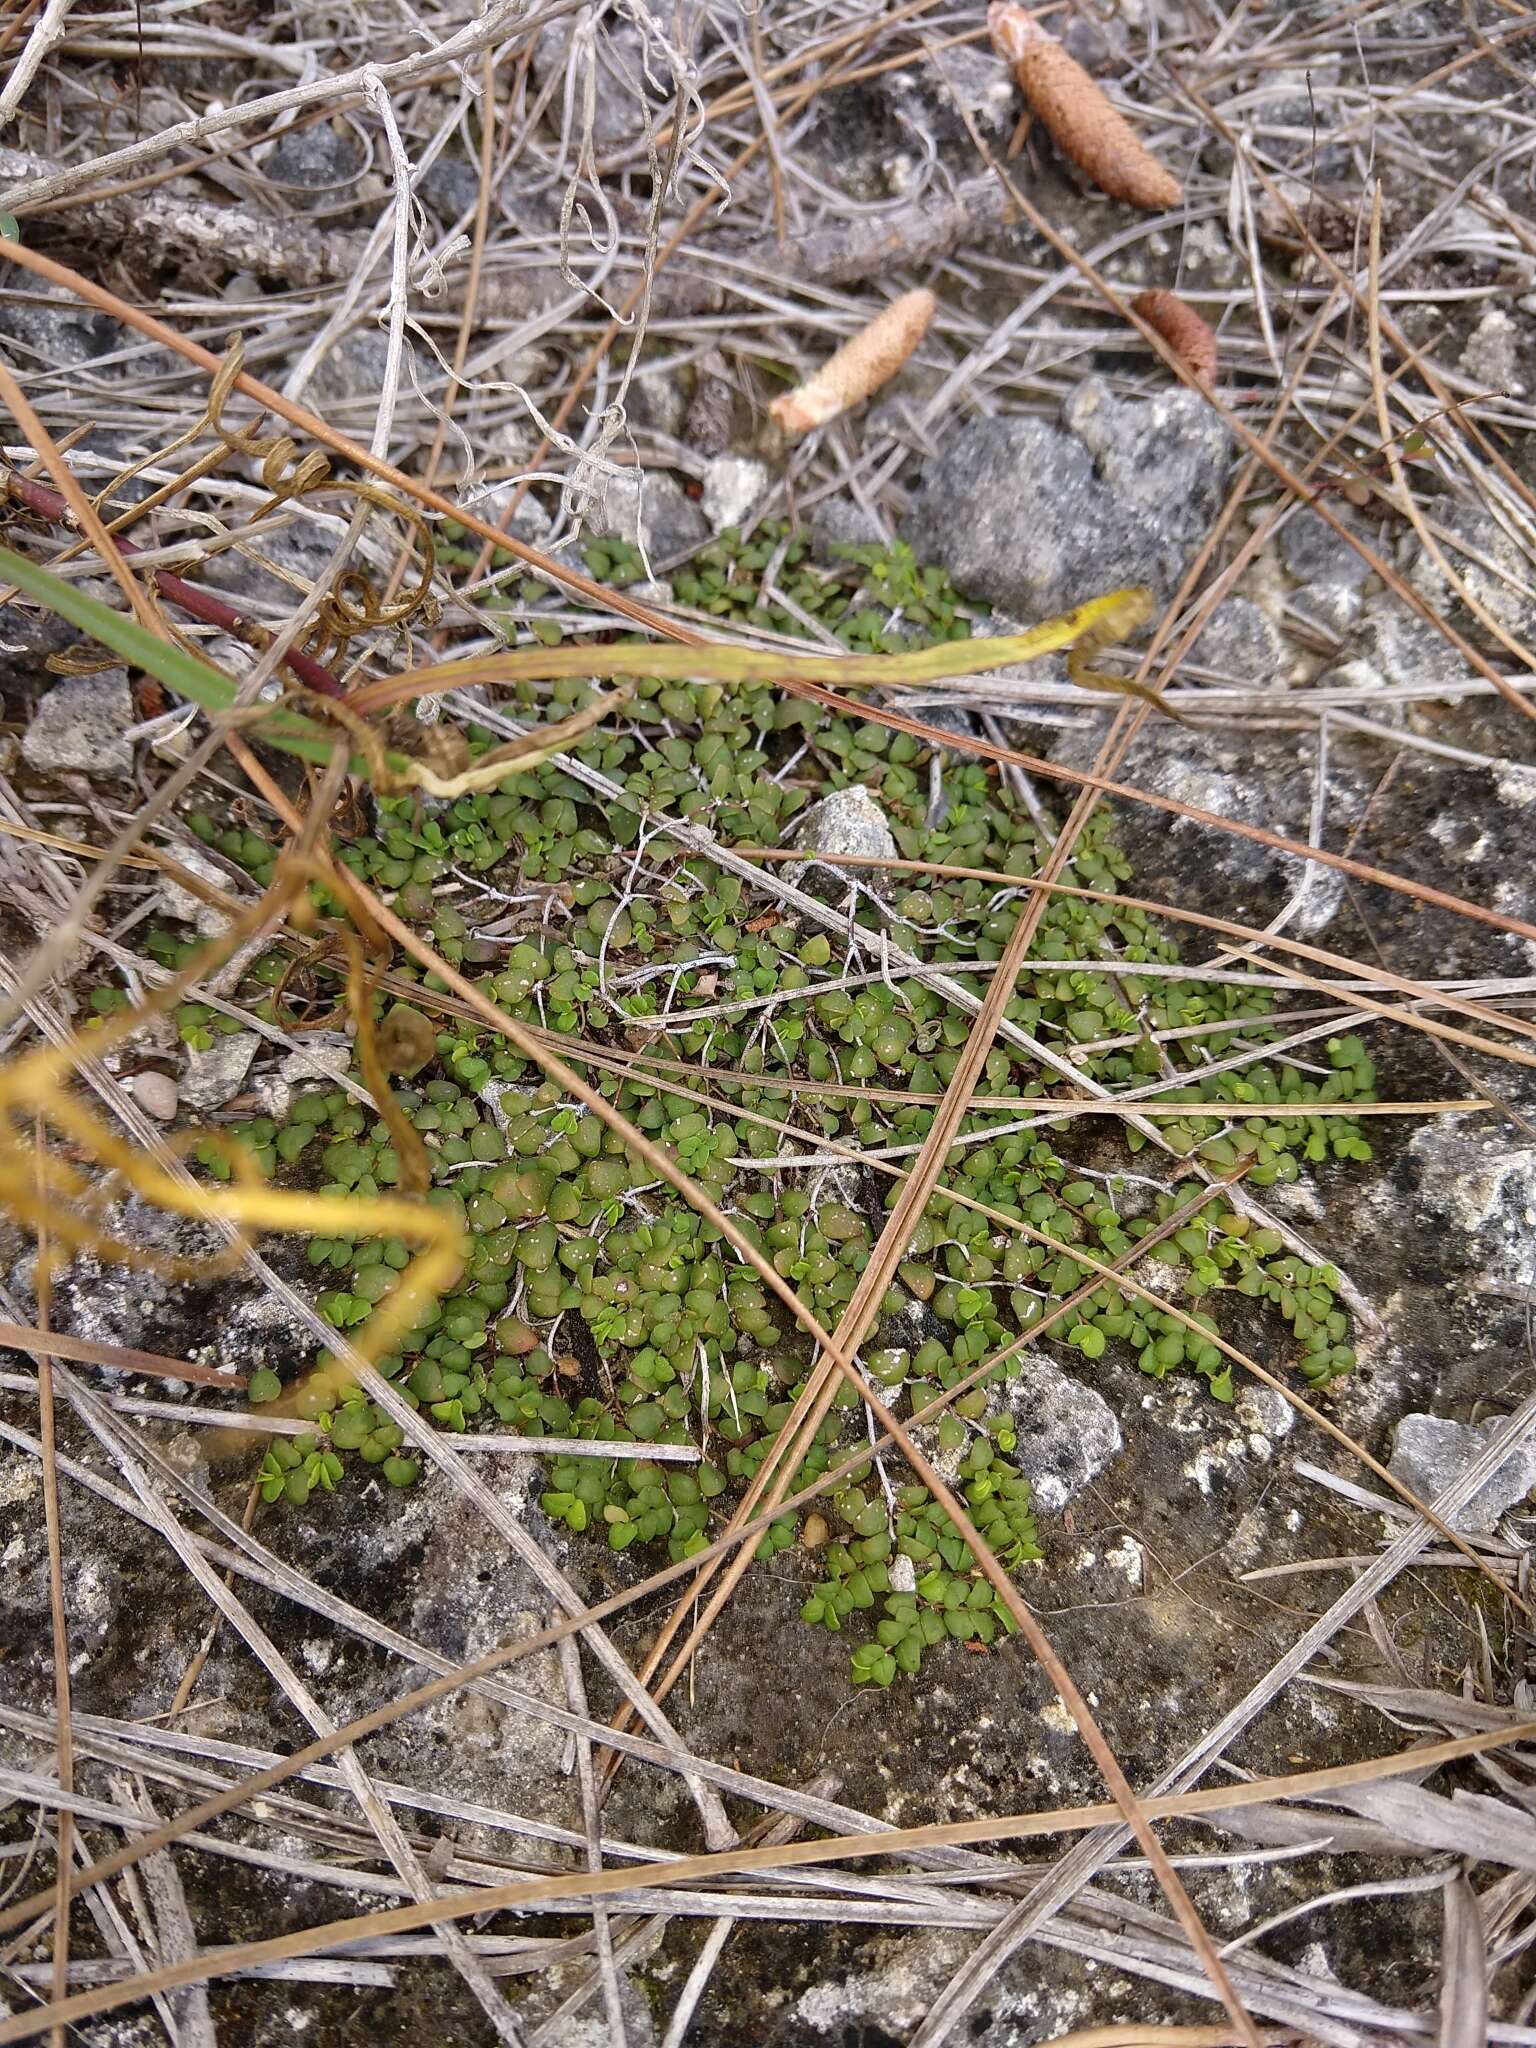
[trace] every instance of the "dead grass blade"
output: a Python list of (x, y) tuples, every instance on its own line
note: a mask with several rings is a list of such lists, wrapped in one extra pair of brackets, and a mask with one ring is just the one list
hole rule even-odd
[(1484, 1931), (1477, 1898), (1466, 1875), (1460, 1875), (1447, 1887), (1444, 1896), (1445, 1930), (1437, 2048), (1482, 2048), (1486, 2041), (1490, 2008), (1489, 1970)]
[[(0, 2022), (0, 2044), (33, 2038), (51, 2026), (75, 2022), (189, 1983), (215, 1981), (236, 1971), (351, 1943), (420, 1929), (438, 1919), (460, 1919), (500, 1910), (525, 1911), (621, 1893), (635, 1884), (633, 1871), (609, 1870), (597, 1874), (582, 1872), (445, 1895), (428, 1902), (340, 1919), (259, 1942), (240, 1944), (119, 1983), (105, 1985)], [(934, 1848), (1016, 1841), (1096, 1828), (1123, 1818), (1117, 1806), (1107, 1803), (1017, 1814), (672, 1859), (647, 1866), (648, 1886), (706, 1883), (752, 1871), (783, 1871), (863, 1858), (899, 1856)], [(1428, 1771), (1494, 1749), (1536, 1739), (1536, 1720), (1494, 1733), (1482, 1732), (1423, 1748), (1305, 1773), (1253, 1780), (1237, 1786), (1146, 1799), (1141, 1806), (1148, 1823), (1313, 1796)]]
[(123, 1372), (237, 1391), (246, 1385), (246, 1375), (171, 1359), (157, 1354), (24, 1326), (0, 1319), (0, 1349), (10, 1348), (27, 1352), (39, 1359), (51, 1356), (107, 1367)]

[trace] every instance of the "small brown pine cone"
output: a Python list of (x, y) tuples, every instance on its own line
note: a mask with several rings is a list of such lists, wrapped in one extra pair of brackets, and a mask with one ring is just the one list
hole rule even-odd
[(1172, 292), (1165, 289), (1155, 289), (1141, 293), (1131, 302), (1132, 310), (1159, 334), (1182, 359), (1197, 380), (1207, 387), (1215, 382), (1218, 365), (1218, 346), (1215, 332), (1201, 315)]
[(901, 368), (924, 336), (938, 304), (931, 290), (917, 289), (902, 295), (841, 346), (807, 381), (769, 406), (770, 413), (786, 434), (801, 435), (829, 422), (882, 387)]
[(1110, 196), (1153, 211), (1176, 206), (1183, 194), (1178, 179), (1148, 151), (1096, 82), (1054, 37), (1038, 25), (1018, 0), (993, 0), (988, 17), (994, 48), (1013, 65), (1016, 82), (1060, 151)]

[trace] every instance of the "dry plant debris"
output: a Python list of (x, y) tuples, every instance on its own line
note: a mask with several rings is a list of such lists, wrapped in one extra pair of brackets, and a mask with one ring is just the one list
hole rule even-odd
[[(1536, 261), (1520, 184), (1536, 127), (1527, 14), (1504, 0), (1358, 10), (1147, 0), (1130, 9), (738, 8), (274, 7), (24, 0), (0, 24), (0, 393), (8, 418), (0, 655), (0, 1743), (0, 2039), (578, 2042), (1069, 2041), (1510, 2044), (1533, 2038), (1530, 1271), (1536, 915), (1529, 893), (1536, 559)], [(1023, 147), (1009, 71), (1056, 148)], [(1127, 306), (1188, 366), (1181, 391)]]
[(877, 392), (896, 375), (920, 343), (938, 307), (932, 291), (919, 289), (903, 294), (840, 347), (809, 379), (769, 406), (770, 413), (787, 434), (800, 435), (820, 428)]
[(1198, 382), (1209, 385), (1215, 381), (1218, 369), (1218, 344), (1215, 332), (1199, 313), (1171, 291), (1160, 288), (1139, 294), (1131, 302), (1132, 310), (1150, 325), (1183, 360)]
[(1129, 123), (1083, 66), (1018, 0), (991, 0), (987, 19), (994, 47), (1012, 66), (1018, 86), (1062, 153), (1109, 197), (1157, 212), (1178, 205), (1183, 195), (1179, 180), (1145, 147)]

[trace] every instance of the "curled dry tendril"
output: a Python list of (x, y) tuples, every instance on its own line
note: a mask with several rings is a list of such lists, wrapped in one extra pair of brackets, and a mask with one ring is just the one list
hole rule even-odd
[[(351, 1336), (351, 1354), (317, 1368), (283, 1405), (313, 1415), (331, 1407), (354, 1377), (356, 1356), (371, 1366), (396, 1347), (458, 1278), (465, 1250), (453, 1216), (422, 1199), (430, 1176), (422, 1142), (395, 1102), (377, 1047), (371, 1007), (387, 946), (342, 871), (291, 851), (261, 899), (142, 1003), (0, 1066), (0, 1210), (45, 1245), (50, 1274), (76, 1254), (182, 1281), (212, 1280), (238, 1264), (260, 1232), (294, 1233), (307, 1237), (397, 1237), (418, 1249), (391, 1292)], [(77, 1069), (131, 1037), (275, 918), (310, 921), (307, 884), (318, 881), (343, 901), (355, 924), (334, 934), (348, 960), (348, 1000), (354, 1020), (359, 1065), (400, 1160), (402, 1193), (369, 1198), (273, 1188), (247, 1147), (212, 1129), (166, 1142), (177, 1153), (190, 1141), (214, 1147), (231, 1180), (212, 1186), (186, 1180), (110, 1128), (71, 1086)], [(207, 1256), (166, 1256), (114, 1235), (106, 1218), (125, 1190), (165, 1214), (215, 1226), (230, 1242)]]
[[(378, 629), (402, 629), (420, 614), (432, 614), (435, 546), (431, 528), (421, 511), (366, 480), (333, 476), (329, 457), (314, 449), (303, 455), (291, 435), (261, 435), (260, 420), (243, 428), (227, 421), (224, 413), (244, 367), (243, 340), (235, 335), (211, 380), (206, 407), (192, 428), (114, 473), (91, 501), (101, 514), (128, 483), (209, 432), (214, 444), (176, 474), (109, 520), (108, 530), (117, 535), (237, 455), (258, 464), (259, 481), (270, 497), (254, 516), (257, 523), (285, 505), (298, 505), (324, 494), (373, 509), (405, 523), (419, 568), (414, 585), (393, 601), (385, 598), (366, 570), (352, 563), (321, 596), (313, 626), (301, 647), (318, 664), (333, 660), (352, 639)], [(54, 673), (73, 675), (96, 672), (117, 664), (97, 648), (83, 644), (49, 656), (46, 665)], [(152, 577), (146, 591), (165, 637), (189, 650), (192, 644), (169, 617)], [(239, 631), (258, 650), (270, 644), (271, 634), (258, 622), (242, 616)]]

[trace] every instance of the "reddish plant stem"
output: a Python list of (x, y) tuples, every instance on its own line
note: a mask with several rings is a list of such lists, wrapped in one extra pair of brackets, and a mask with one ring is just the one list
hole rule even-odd
[[(165, 600), (199, 620), (259, 648), (268, 636), (266, 627), (208, 592), (189, 583), (170, 571), (159, 567), (150, 572), (155, 589)], [(38, 515), (56, 523), (74, 524), (64, 497), (41, 483), (11, 470), (5, 481), (8, 495)], [(341, 684), (331, 671), (296, 647), (283, 655), (283, 663), (302, 683), (319, 694), (339, 698), (344, 694)], [(145, 550), (119, 536), (116, 543), (123, 556), (139, 555)]]

